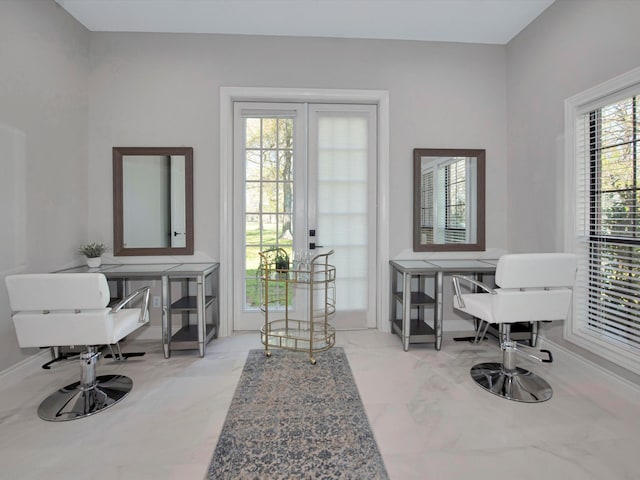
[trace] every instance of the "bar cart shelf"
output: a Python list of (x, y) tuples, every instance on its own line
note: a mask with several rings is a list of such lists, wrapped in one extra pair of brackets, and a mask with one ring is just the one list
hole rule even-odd
[[(259, 253), (261, 262), (258, 274), (261, 286), (261, 298), (260, 307), (264, 315), (264, 324), (261, 330), (261, 339), (267, 357), (271, 356), (270, 348), (279, 348), (308, 353), (311, 364), (317, 363), (313, 354), (330, 349), (335, 343), (335, 328), (329, 324), (329, 319), (335, 312), (335, 267), (329, 264), (329, 256), (333, 254), (333, 250), (323, 254), (319, 254), (312, 258), (308, 265), (295, 265), (290, 270), (288, 264), (282, 264), (282, 258), (287, 256), (285, 251), (278, 248)], [(304, 313), (305, 318), (295, 318), (294, 304)], [(304, 309), (300, 305), (303, 301), (307, 303)]]

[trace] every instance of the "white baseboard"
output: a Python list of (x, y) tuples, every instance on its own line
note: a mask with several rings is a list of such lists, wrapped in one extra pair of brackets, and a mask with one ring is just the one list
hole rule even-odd
[(22, 360), (15, 364), (0, 372), (0, 381), (4, 384), (14, 382), (18, 382), (24, 379), (25, 375), (25, 372), (32, 372), (40, 369), (43, 364), (50, 360), (51, 356), (49, 349), (43, 349), (43, 350)]
[(541, 334), (539, 338), (540, 341), (538, 347), (542, 344), (546, 344), (553, 348), (553, 350), (559, 351), (571, 357), (576, 360), (581, 362), (599, 371), (599, 372), (623, 385), (636, 391), (636, 392), (640, 392), (640, 385), (606, 368), (594, 361), (590, 360), (567, 348), (548, 339)]

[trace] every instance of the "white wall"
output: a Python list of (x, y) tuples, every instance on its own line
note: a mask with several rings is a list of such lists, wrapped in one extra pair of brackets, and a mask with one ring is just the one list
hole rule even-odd
[[(640, 30), (637, 25), (640, 14), (640, 2), (633, 0), (557, 0), (544, 13), (507, 45), (508, 143), (509, 160), (508, 177), (508, 200), (509, 249), (514, 252), (525, 251), (538, 252), (563, 250), (564, 214), (564, 160), (563, 155), (564, 99), (603, 82), (640, 65)], [(544, 334), (587, 357), (623, 374), (620, 370), (585, 351), (562, 341), (562, 326), (560, 322), (545, 325)]]
[(51, 271), (78, 260), (74, 250), (87, 239), (87, 137), (89, 32), (52, 1), (3, 0), (0, 4), (0, 173), (2, 234), (0, 240), (0, 371), (26, 357), (31, 351), (19, 351), (4, 285), (4, 277), (10, 273)]
[[(6, 0), (0, 3), (0, 128), (0, 152), (3, 164), (3, 191), (2, 218), (13, 233), (0, 235), (0, 277), (14, 271), (51, 271), (76, 261), (75, 247), (86, 240), (112, 242), (111, 147), (116, 146), (193, 146), (195, 158), (195, 247), (200, 257), (219, 259), (219, 180), (219, 86), (247, 86), (387, 89), (390, 93), (390, 258), (411, 252), (411, 152), (414, 147), (486, 148), (487, 152), (487, 247), (517, 251), (549, 251), (562, 249), (562, 157), (563, 99), (638, 65), (640, 45), (636, 21), (640, 13), (640, 2), (633, 0), (558, 0), (506, 47), (420, 42), (202, 35), (89, 33), (53, 2)], [(4, 288), (0, 290), (0, 370), (24, 357), (17, 347)]]
[[(562, 153), (563, 101), (567, 97), (637, 66), (640, 60), (639, 2), (635, 0), (558, 0), (506, 47), (439, 43), (271, 37), (97, 33), (88, 32), (52, 1), (3, 0), (0, 4), (0, 156), (3, 192), (0, 217), (13, 233), (0, 235), (0, 278), (13, 271), (51, 271), (78, 260), (74, 249), (85, 240), (112, 242), (111, 147), (116, 146), (194, 146), (195, 164), (195, 247), (203, 257), (219, 259), (219, 218), (219, 86), (256, 86), (382, 89), (390, 91), (391, 216), (389, 257), (411, 252), (411, 152), (414, 147), (487, 148), (487, 246), (515, 251), (549, 251), (562, 249)], [(17, 347), (4, 287), (0, 289), (0, 371), (24, 357)]]
[(505, 249), (507, 240), (506, 221), (506, 47), (500, 46), (418, 42), (214, 35), (93, 33), (91, 37), (90, 113), (89, 117), (90, 229), (99, 238), (107, 238), (112, 229), (111, 184), (103, 181), (111, 175), (111, 147), (116, 146), (192, 146), (194, 150), (195, 251), (203, 257), (219, 260), (220, 217), (219, 171), (219, 87), (226, 86), (297, 87), (386, 90), (390, 93), (390, 175), (388, 179), (390, 191), (390, 258), (412, 254), (412, 150), (417, 147), (484, 148), (487, 152), (487, 247)]
[[(498, 46), (415, 42), (208, 35), (89, 33), (52, 2), (4, 1), (0, 3), (0, 37), (2, 68), (0, 99), (0, 121), (26, 133), (26, 260), (23, 270), (51, 271), (75, 261), (75, 247), (86, 240), (112, 243), (112, 191), (111, 150), (113, 146), (194, 146), (195, 247), (198, 258), (219, 259), (220, 212), (219, 195), (219, 86), (307, 87), (385, 90), (390, 91), (390, 238), (389, 257), (412, 251), (412, 149), (418, 147), (486, 148), (487, 152), (487, 246), (504, 249), (507, 241), (506, 144), (506, 47)], [(0, 339), (0, 370), (20, 359), (6, 301), (3, 297)], [(2, 246), (2, 255), (13, 256), (10, 246)]]
[(515, 252), (522, 251), (540, 252), (562, 250), (564, 246), (562, 237), (564, 212), (563, 195), (564, 170), (563, 157), (564, 99), (640, 65), (640, 31), (637, 24), (640, 13), (640, 2), (633, 0), (557, 0), (547, 10), (507, 45), (508, 145), (508, 199), (509, 249)]
[(488, 165), (488, 199), (489, 219), (487, 244), (494, 247), (506, 246), (506, 150), (505, 47), (415, 42), (209, 35), (96, 33), (91, 36), (90, 127), (90, 190), (95, 193), (90, 200), (91, 228), (101, 238), (111, 234), (111, 184), (103, 180), (111, 175), (111, 146), (194, 146), (196, 250), (218, 260), (219, 248), (219, 180), (219, 86), (235, 86), (346, 88), (388, 90), (390, 94), (391, 204), (391, 257), (412, 246), (412, 148), (420, 147), (486, 148)]

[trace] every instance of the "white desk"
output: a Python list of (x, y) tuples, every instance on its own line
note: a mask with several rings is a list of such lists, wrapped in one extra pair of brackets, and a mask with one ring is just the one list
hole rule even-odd
[[(121, 298), (128, 293), (128, 280), (137, 280), (144, 279), (161, 280), (162, 288), (162, 344), (165, 358), (169, 358), (172, 350), (198, 349), (200, 356), (204, 357), (207, 343), (218, 335), (219, 327), (218, 278), (219, 263), (166, 263), (164, 264), (104, 264), (96, 269), (83, 266), (64, 270), (61, 272), (72, 273), (89, 272), (102, 273), (110, 280), (117, 280), (117, 295)], [(181, 298), (172, 302), (170, 283), (176, 280), (182, 284)], [(172, 335), (172, 318), (174, 314), (182, 314), (182, 328)], [(196, 296), (190, 295), (189, 281), (196, 281)], [(197, 321), (195, 325), (191, 325), (188, 320), (189, 313), (197, 314)], [(207, 321), (207, 310), (210, 310), (210, 321)], [(207, 294), (207, 281), (209, 285)]]
[[(391, 291), (390, 320), (392, 324), (392, 331), (399, 335), (402, 341), (404, 351), (408, 351), (410, 343), (435, 343), (435, 349), (440, 351), (442, 340), (443, 304), (443, 277), (445, 273), (477, 274), (494, 273), (496, 269), (497, 260), (452, 259), (443, 259), (439, 260), (390, 260), (391, 270)], [(412, 332), (411, 325), (411, 307), (423, 308), (430, 305), (434, 306), (434, 328), (422, 322)], [(434, 293), (433, 298), (424, 292), (424, 288), (412, 292), (411, 287), (412, 277), (434, 276)], [(397, 319), (397, 303), (402, 305), (402, 313), (401, 320)], [(398, 288), (398, 276), (402, 277), (402, 289)]]

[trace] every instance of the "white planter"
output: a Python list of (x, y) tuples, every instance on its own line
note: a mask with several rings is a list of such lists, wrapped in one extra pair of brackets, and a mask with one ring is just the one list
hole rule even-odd
[(87, 257), (86, 259), (87, 265), (90, 268), (97, 268), (101, 266), (101, 257), (97, 257), (91, 258)]

